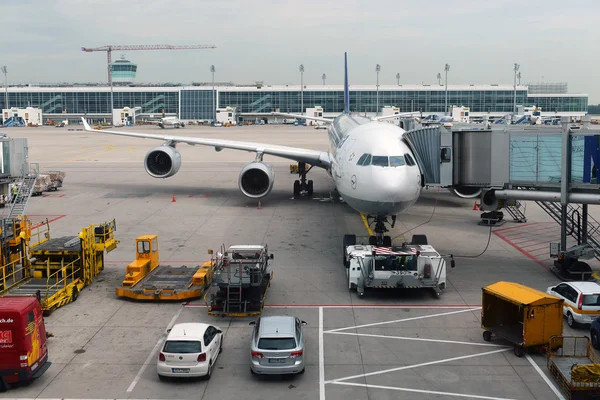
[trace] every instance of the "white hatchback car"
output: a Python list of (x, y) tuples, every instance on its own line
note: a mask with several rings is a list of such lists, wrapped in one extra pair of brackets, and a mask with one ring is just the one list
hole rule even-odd
[(218, 327), (203, 323), (183, 323), (174, 325), (169, 331), (164, 345), (158, 356), (157, 367), (157, 372), (160, 379), (167, 377), (198, 377), (203, 376), (209, 379), (217, 359), (222, 350), (223, 340), (223, 333)]
[(579, 324), (591, 324), (596, 318), (600, 316), (600, 285), (595, 282), (577, 281), (579, 282), (563, 282), (555, 286), (549, 287), (546, 292), (564, 300), (563, 309), (563, 313), (567, 318), (567, 322), (570, 327), (575, 327)]

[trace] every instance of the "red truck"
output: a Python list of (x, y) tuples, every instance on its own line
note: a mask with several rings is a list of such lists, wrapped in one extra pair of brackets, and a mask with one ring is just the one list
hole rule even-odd
[(48, 360), (47, 339), (44, 321), (40, 304), (36, 297), (0, 297), (0, 393), (10, 389), (11, 384), (28, 381), (39, 377), (48, 369), (51, 364)]

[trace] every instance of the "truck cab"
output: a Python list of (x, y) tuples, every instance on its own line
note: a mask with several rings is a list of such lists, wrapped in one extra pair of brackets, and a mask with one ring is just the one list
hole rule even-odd
[(349, 289), (355, 289), (362, 298), (366, 288), (412, 289), (425, 288), (432, 288), (438, 297), (446, 286), (446, 260), (430, 245), (403, 244), (402, 246), (382, 247), (370, 245), (356, 244), (345, 247), (345, 263)]
[(41, 306), (36, 297), (10, 297), (0, 297), (0, 391), (5, 391), (9, 389), (11, 383), (25, 382), (40, 376), (48, 369), (51, 364), (48, 360), (47, 338)]
[(126, 267), (126, 277), (123, 283), (123, 287), (131, 287), (138, 283), (140, 280), (157, 267), (159, 262), (158, 241), (157, 235), (141, 235), (136, 240), (136, 259)]

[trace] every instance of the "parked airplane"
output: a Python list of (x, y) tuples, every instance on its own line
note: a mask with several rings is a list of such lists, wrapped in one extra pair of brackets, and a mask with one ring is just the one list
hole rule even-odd
[[(383, 235), (388, 231), (385, 225), (390, 223), (386, 218), (391, 217), (391, 227), (395, 223), (396, 215), (414, 204), (419, 197), (423, 186), (421, 171), (410, 148), (402, 139), (404, 130), (395, 125), (379, 122), (388, 118), (397, 118), (399, 114), (369, 118), (350, 113), (347, 58), (345, 53), (344, 112), (334, 119), (282, 113), (270, 113), (270, 115), (313, 120), (328, 123), (329, 151), (323, 151), (240, 141), (130, 132), (126, 131), (102, 130), (96, 131), (100, 133), (161, 140), (166, 143), (147, 152), (144, 162), (147, 173), (156, 178), (167, 178), (177, 173), (181, 165), (181, 157), (175, 146), (181, 144), (213, 146), (217, 152), (227, 149), (241, 150), (256, 153), (256, 159), (242, 169), (237, 183), (243, 194), (251, 198), (262, 198), (271, 192), (274, 182), (274, 174), (271, 166), (263, 162), (263, 156), (267, 154), (297, 161), (299, 177), (294, 183), (294, 195), (313, 194), (313, 180), (307, 180), (307, 174), (313, 166), (325, 169), (332, 178), (341, 197), (354, 209), (366, 215), (376, 235), (370, 239), (378, 245), (391, 246), (391, 238)], [(82, 118), (86, 131), (94, 131), (86, 121)], [(306, 164), (312, 165), (307, 170)]]

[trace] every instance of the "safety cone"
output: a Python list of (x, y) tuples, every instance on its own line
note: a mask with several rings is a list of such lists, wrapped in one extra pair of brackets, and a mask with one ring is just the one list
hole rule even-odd
[(176, 202), (176, 197), (174, 193), (172, 197), (172, 202)]
[(261, 209), (261, 202), (259, 199), (258, 204), (258, 209)]
[(479, 210), (479, 204), (478, 206), (477, 202), (474, 202), (473, 210)]

